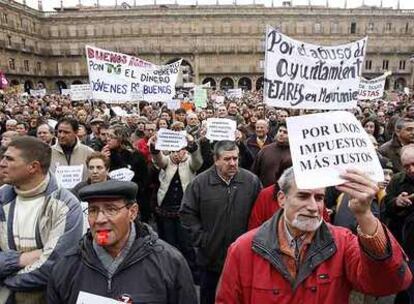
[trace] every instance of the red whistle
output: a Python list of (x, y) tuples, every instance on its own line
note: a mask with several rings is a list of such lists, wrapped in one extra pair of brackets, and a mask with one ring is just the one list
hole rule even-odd
[(98, 245), (102, 246), (108, 244), (109, 232), (108, 230), (102, 230), (104, 231), (100, 231), (97, 233), (97, 237), (96, 241)]

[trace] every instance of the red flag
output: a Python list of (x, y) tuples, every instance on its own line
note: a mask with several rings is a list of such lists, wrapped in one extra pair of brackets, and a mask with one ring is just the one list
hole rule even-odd
[(7, 88), (8, 84), (8, 80), (6, 79), (5, 75), (1, 70), (0, 73), (0, 89), (4, 89)]

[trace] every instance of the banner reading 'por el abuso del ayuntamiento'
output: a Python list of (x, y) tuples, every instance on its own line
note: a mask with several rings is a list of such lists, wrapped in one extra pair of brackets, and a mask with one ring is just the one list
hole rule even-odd
[(337, 185), (344, 182), (339, 175), (349, 168), (353, 168), (358, 169), (364, 172), (377, 182), (383, 181), (384, 177), (382, 168), (379, 161), (376, 151), (368, 135), (360, 123), (353, 114), (343, 111), (334, 111), (330, 112), (290, 117), (287, 120), (287, 125), (289, 136), (289, 142), (296, 182), (299, 189), (310, 189)]
[(392, 73), (390, 72), (385, 73), (385, 74), (378, 77), (374, 79), (368, 80), (362, 77), (361, 77), (359, 85), (359, 92), (358, 99), (361, 100), (372, 100), (377, 99), (382, 97), (384, 93), (384, 88), (386, 80), (386, 77), (390, 75)]
[(357, 106), (359, 82), (362, 70), (367, 43), (367, 38), (351, 43), (337, 46), (322, 46), (307, 43), (293, 39), (268, 26), (266, 37), (264, 99), (268, 105), (277, 107), (305, 109), (349, 109)]
[(124, 54), (101, 49), (86, 45), (86, 52), (89, 77), (93, 98), (111, 102), (143, 101), (154, 102), (171, 100), (175, 94), (175, 85), (182, 59), (167, 65), (159, 66), (139, 58)]

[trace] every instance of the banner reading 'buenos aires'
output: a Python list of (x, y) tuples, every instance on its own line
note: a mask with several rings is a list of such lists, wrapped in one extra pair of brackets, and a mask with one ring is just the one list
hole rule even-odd
[(347, 44), (334, 46), (323, 46), (311, 44), (296, 40), (284, 35), (274, 28), (268, 27), (266, 35), (265, 71), (264, 100), (268, 105), (277, 107), (305, 109), (347, 109), (354, 108), (357, 104), (359, 88), (359, 82), (362, 71), (367, 44), (367, 38)]
[(86, 52), (89, 77), (92, 94), (94, 99), (103, 100), (109, 102), (146, 101), (150, 102), (165, 101), (171, 100), (175, 94), (175, 85), (181, 63), (181, 59), (171, 64), (159, 66), (139, 58), (124, 54), (101, 49), (86, 45)]

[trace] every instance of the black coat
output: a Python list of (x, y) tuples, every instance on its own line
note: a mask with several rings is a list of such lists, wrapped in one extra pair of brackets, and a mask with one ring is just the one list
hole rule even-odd
[(193, 242), (193, 246), (199, 248), (197, 255), (198, 264), (205, 269), (216, 272), (221, 272), (229, 245), (233, 242), (241, 235), (247, 231), (249, 217), (254, 203), (261, 188), (261, 183), (257, 176), (246, 170), (241, 167), (228, 186), (218, 175), (214, 166), (199, 175), (187, 186), (182, 200), (180, 212), (180, 218), (183, 226), (188, 229), (192, 237)]
[(124, 261), (120, 265), (110, 280), (106, 270), (103, 266), (94, 249), (90, 232), (85, 235), (78, 248), (75, 248), (60, 260), (55, 266), (49, 279), (47, 296), (49, 304), (75, 304), (80, 291), (111, 298), (116, 299), (125, 294), (129, 295), (135, 303), (169, 303), (192, 304), (197, 303), (195, 291), (190, 270), (183, 256), (173, 247), (162, 241), (147, 225), (136, 224), (137, 237)]
[[(387, 193), (384, 199), (385, 207), (385, 216), (389, 228), (397, 240), (402, 244), (404, 249), (408, 254), (410, 258), (414, 258), (414, 243), (407, 242), (407, 237), (403, 237), (403, 230), (404, 226), (407, 222), (407, 219), (412, 218), (414, 211), (414, 204), (406, 207), (400, 207), (396, 205), (396, 197), (403, 192), (410, 194), (414, 194), (414, 181), (407, 176), (405, 172), (401, 172), (393, 176), (385, 192)], [(414, 230), (409, 237), (414, 240)]]
[(126, 149), (116, 150), (118, 151), (111, 150), (110, 159), (110, 171), (111, 171), (123, 168), (128, 168), (134, 172), (135, 174), (132, 180), (134, 182), (139, 186), (139, 190), (137, 199), (140, 203), (140, 199), (143, 192), (148, 183), (148, 168), (144, 156), (140, 152), (136, 151), (130, 151)]

